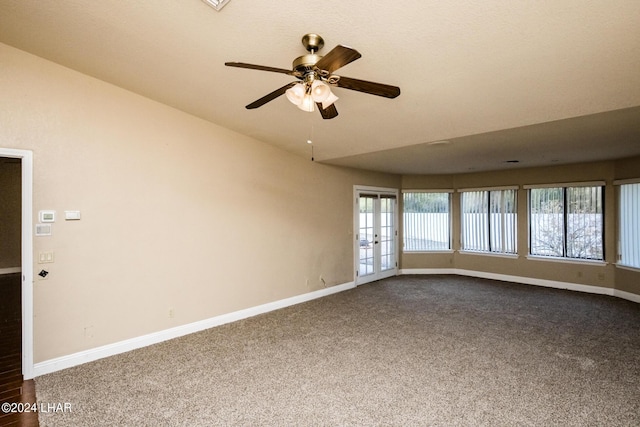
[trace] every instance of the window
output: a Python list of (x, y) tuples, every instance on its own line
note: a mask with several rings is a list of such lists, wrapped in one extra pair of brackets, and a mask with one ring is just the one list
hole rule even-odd
[(450, 230), (451, 226), (450, 215), (450, 192), (404, 192), (403, 197), (403, 246), (405, 252), (434, 251), (451, 250)]
[(593, 186), (536, 188), (530, 188), (530, 254), (535, 255), (580, 259), (603, 260), (603, 186)]
[(620, 213), (619, 236), (619, 264), (633, 267), (640, 268), (640, 183), (634, 183), (632, 184), (625, 184), (620, 186), (620, 197), (619, 201)]
[(461, 249), (465, 251), (473, 251), (515, 254), (517, 250), (516, 236), (517, 230), (516, 189), (463, 191), (461, 195), (461, 209), (462, 213), (461, 226), (462, 233), (461, 240)]

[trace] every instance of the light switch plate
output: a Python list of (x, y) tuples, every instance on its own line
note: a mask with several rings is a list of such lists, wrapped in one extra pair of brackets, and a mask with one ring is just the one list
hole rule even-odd
[(81, 212), (79, 211), (65, 211), (65, 220), (80, 220), (81, 218)]
[(53, 263), (54, 261), (54, 254), (51, 250), (47, 252), (39, 252), (38, 263), (42, 264), (43, 263)]
[(52, 235), (52, 224), (36, 224), (35, 231), (35, 236), (48, 236)]

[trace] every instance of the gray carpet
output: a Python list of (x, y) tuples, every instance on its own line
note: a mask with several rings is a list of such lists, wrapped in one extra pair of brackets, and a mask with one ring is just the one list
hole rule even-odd
[(39, 414), (41, 426), (210, 426), (214, 425), (271, 426), (313, 425), (332, 426), (393, 425), (543, 425), (640, 426), (640, 304), (611, 297), (454, 276), (400, 276), (320, 299), (37, 378), (36, 385), (39, 402), (71, 402), (72, 412)]

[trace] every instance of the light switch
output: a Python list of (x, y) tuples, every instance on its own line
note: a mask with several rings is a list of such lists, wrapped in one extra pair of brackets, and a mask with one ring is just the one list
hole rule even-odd
[(51, 236), (52, 234), (52, 224), (36, 224), (35, 231), (35, 236)]
[(53, 251), (50, 251), (46, 252), (39, 252), (38, 261), (38, 263), (53, 263), (54, 261), (54, 253)]
[(81, 219), (81, 215), (80, 211), (65, 211), (65, 220), (79, 220)]

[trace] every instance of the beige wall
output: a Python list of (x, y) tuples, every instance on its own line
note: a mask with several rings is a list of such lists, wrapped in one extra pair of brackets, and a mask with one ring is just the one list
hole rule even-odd
[[(617, 289), (640, 294), (640, 272), (616, 268), (617, 232), (616, 226), (617, 212), (616, 190), (612, 182), (616, 179), (640, 177), (640, 158), (616, 161), (598, 162), (585, 164), (538, 168), (527, 168), (501, 171), (455, 175), (419, 176), (403, 176), (402, 189), (456, 189), (518, 185), (521, 189), (518, 193), (518, 257), (514, 258), (458, 252), (460, 245), (460, 210), (458, 193), (454, 193), (452, 208), (452, 219), (453, 253), (402, 253), (401, 265), (403, 269), (452, 268), (485, 272)], [(606, 181), (605, 194), (605, 257), (606, 265), (580, 262), (562, 262), (528, 258), (527, 192), (522, 189), (522, 185), (595, 181)]]
[[(615, 162), (615, 179), (631, 179), (640, 177), (640, 156), (630, 158), (622, 159)], [(640, 140), (638, 143), (640, 144)]]
[(20, 160), (16, 159), (0, 159), (0, 269), (16, 268), (20, 268), (21, 264), (21, 167)]
[[(357, 184), (399, 188), (400, 177), (317, 164), (126, 91), (0, 44), (2, 71), (0, 82), (0, 143), (1, 147), (33, 150), (34, 167), (34, 219), (40, 209), (54, 209), (59, 214), (51, 237), (34, 237), (35, 260), (40, 251), (54, 251), (55, 263), (34, 265), (34, 361), (38, 362), (320, 289), (322, 275), (329, 286), (353, 281), (353, 186)], [(81, 221), (64, 221), (64, 210), (81, 210)], [(41, 268), (51, 272), (45, 281), (35, 275)]]

